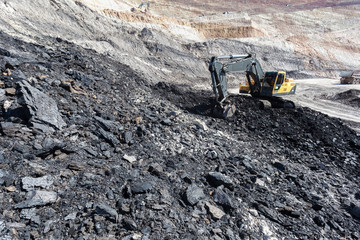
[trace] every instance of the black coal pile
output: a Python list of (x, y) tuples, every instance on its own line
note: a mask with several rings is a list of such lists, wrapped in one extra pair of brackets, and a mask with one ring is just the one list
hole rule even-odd
[(340, 121), (308, 109), (259, 109), (259, 101), (243, 96), (232, 96), (228, 99), (238, 107), (235, 115), (229, 119), (219, 119), (212, 115), (213, 97), (209, 92), (192, 90), (189, 86), (173, 85), (162, 82), (152, 86), (128, 66), (119, 63), (107, 56), (82, 48), (58, 38), (50, 48), (24, 42), (0, 33), (0, 129), (1, 133), (0, 152), (0, 239), (261, 239), (281, 238), (320, 239), (359, 238), (360, 201), (359, 172), (360, 137)]
[(339, 93), (332, 97), (332, 100), (338, 101), (354, 107), (360, 107), (360, 90), (352, 89), (350, 90), (349, 90)]

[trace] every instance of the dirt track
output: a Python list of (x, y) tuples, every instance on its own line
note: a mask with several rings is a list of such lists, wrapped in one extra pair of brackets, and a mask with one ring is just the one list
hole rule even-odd
[(339, 80), (327, 79), (300, 79), (296, 81), (298, 85), (296, 95), (287, 98), (294, 100), (293, 101), (301, 106), (306, 107), (319, 111), (332, 117), (339, 118), (349, 123), (350, 127), (360, 132), (360, 115), (359, 108), (354, 107), (340, 102), (334, 101), (333, 99), (337, 94), (353, 89), (360, 90), (360, 85), (340, 85)]

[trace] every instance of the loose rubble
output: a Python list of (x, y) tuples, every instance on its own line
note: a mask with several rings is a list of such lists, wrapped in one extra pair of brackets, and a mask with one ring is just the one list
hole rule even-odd
[[(214, 104), (212, 93), (193, 89), (189, 87), (161, 82), (154, 85), (143, 79), (127, 66), (121, 64), (108, 57), (64, 41), (55, 40), (52, 48), (26, 43), (0, 32), (0, 68), (3, 73), (0, 77), (0, 130), (1, 134), (0, 151), (0, 232), (3, 239), (231, 239), (274, 239), (278, 238), (311, 239), (358, 239), (360, 213), (359, 171), (360, 137), (340, 121), (306, 108), (286, 109), (259, 109), (259, 101), (245, 96), (232, 96), (228, 98), (236, 107), (234, 114), (225, 119), (217, 118), (212, 111)], [(16, 46), (16, 50), (7, 51), (10, 45)], [(27, 58), (20, 57), (25, 50)]]

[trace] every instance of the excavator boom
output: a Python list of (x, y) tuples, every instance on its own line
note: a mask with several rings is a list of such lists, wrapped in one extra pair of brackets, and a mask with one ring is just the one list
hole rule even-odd
[(212, 57), (209, 66), (209, 70), (211, 73), (212, 80), (213, 90), (217, 97), (217, 100), (220, 102), (224, 101), (228, 95), (227, 90), (227, 86), (226, 73), (233, 72), (245, 72), (250, 89), (252, 95), (257, 95), (260, 91), (261, 85), (261, 81), (264, 77), (264, 73), (262, 68), (260, 64), (257, 59), (252, 56), (253, 55), (247, 54), (249, 55), (235, 55)]

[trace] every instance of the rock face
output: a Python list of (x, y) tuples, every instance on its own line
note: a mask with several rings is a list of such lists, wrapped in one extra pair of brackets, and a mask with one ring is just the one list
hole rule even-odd
[[(162, 82), (154, 84), (128, 66), (120, 63), (110, 55), (99, 53), (60, 39), (47, 38), (52, 47), (29, 43), (0, 32), (0, 49), (9, 49), (9, 53), (0, 50), (0, 89), (15, 88), (15, 95), (2, 93), (0, 100), (0, 235), (10, 239), (294, 239), (359, 239), (359, 159), (360, 153), (358, 133), (347, 127), (343, 122), (307, 108), (283, 109), (260, 109), (258, 100), (237, 94), (228, 98), (237, 108), (232, 117), (224, 119), (213, 116), (214, 98), (210, 91), (200, 91), (192, 86)], [(15, 113), (18, 108), (28, 111)], [(152, 38), (147, 32), (142, 37)], [(27, 96), (20, 101), (20, 94)], [(29, 114), (27, 119), (21, 113)], [(47, 127), (56, 131), (46, 131)]]
[[(200, 1), (177, 1), (169, 5), (167, 1), (159, 0), (152, 8), (150, 14), (141, 16), (128, 12), (134, 6), (128, 2), (111, 0), (104, 2), (97, 0), (86, 0), (76, 1), (70, 0), (36, 1), (19, 0), (10, 4), (2, 1), (0, 11), (0, 31), (15, 33), (31, 41), (52, 46), (52, 41), (71, 41), (85, 48), (89, 48), (101, 53), (113, 55), (119, 62), (130, 66), (150, 81), (170, 81), (175, 83), (180, 81), (196, 85), (200, 82), (208, 85), (206, 61), (212, 56), (255, 53), (266, 70), (284, 70), (291, 73), (291, 77), (316, 75), (337, 77), (336, 73), (341, 69), (350, 70), (360, 65), (359, 41), (356, 37), (359, 33), (357, 28), (358, 16), (358, 2), (350, 2), (345, 0), (323, 2), (304, 0), (289, 4), (284, 0), (259, 1), (249, 3), (232, 0), (233, 3), (220, 1), (210, 4), (205, 4)], [(73, 76), (86, 82), (86, 77), (75, 70)], [(2, 48), (4, 57), (11, 57), (9, 49)], [(13, 67), (22, 62), (9, 61), (9, 67)], [(179, 79), (179, 72), (185, 73), (183, 78)], [(28, 27), (29, 20), (34, 27)], [(189, 16), (191, 21), (183, 21)], [(178, 9), (188, 9), (185, 11), (178, 11)], [(204, 36), (210, 36), (209, 40)]]

